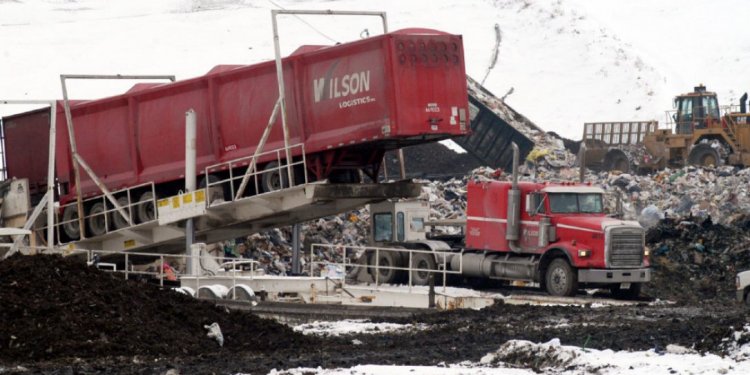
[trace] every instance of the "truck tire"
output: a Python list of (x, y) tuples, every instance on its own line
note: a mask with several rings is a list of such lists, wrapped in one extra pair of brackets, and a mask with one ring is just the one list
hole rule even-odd
[(90, 235), (96, 237), (105, 234), (107, 231), (106, 219), (105, 210), (106, 212), (105, 206), (103, 202), (97, 202), (92, 205), (88, 212), (88, 216), (86, 220), (87, 225)]
[(577, 275), (565, 258), (555, 258), (549, 265), (546, 271), (545, 278), (545, 286), (548, 293), (554, 296), (574, 296), (576, 293), (578, 288)]
[(140, 195), (138, 201), (138, 205), (135, 211), (137, 223), (142, 223), (151, 221), (156, 219), (156, 208), (152, 191), (146, 191)]
[[(215, 201), (219, 202), (224, 201), (229, 201), (234, 197), (230, 197), (231, 193), (227, 182), (225, 181), (220, 184), (214, 184), (222, 180), (217, 175), (210, 174), (202, 177), (198, 185), (198, 188), (201, 189), (207, 188), (207, 195), (206, 197), (209, 204)], [(210, 182), (211, 186), (207, 187)]]
[(427, 253), (414, 253), (412, 256), (412, 264), (411, 281), (413, 285), (428, 285), (429, 283), (430, 275), (435, 275), (435, 272), (425, 271), (423, 270), (436, 270), (436, 264), (434, 255)]
[(279, 168), (279, 164), (274, 161), (269, 163), (265, 166), (261, 176), (261, 184), (260, 189), (262, 193), (266, 193), (279, 190), (283, 188), (289, 187), (288, 174), (286, 168)]
[(403, 271), (392, 268), (395, 267), (401, 267), (401, 257), (395, 251), (379, 251), (376, 258), (376, 252), (373, 252), (370, 256), (368, 262), (370, 266), (370, 273), (375, 281), (376, 279), (378, 284), (394, 284), (400, 282)]
[(630, 162), (626, 154), (619, 150), (612, 150), (607, 154), (605, 158), (604, 167), (606, 171), (613, 171), (617, 170), (624, 173), (629, 173), (630, 169)]
[(632, 283), (629, 288), (625, 289), (620, 289), (619, 284), (611, 287), (611, 293), (614, 299), (631, 300), (637, 299), (640, 295), (642, 287), (642, 283)]
[(691, 150), (688, 159), (688, 164), (698, 166), (707, 166), (711, 165), (715, 166), (719, 166), (721, 160), (718, 152), (708, 144), (701, 143), (694, 146)]
[(64, 234), (72, 241), (80, 238), (80, 226), (78, 221), (79, 217), (77, 207), (77, 205), (69, 205), (64, 208), (62, 218), (62, 226)]
[[(113, 206), (113, 210), (110, 214), (110, 222), (115, 229), (121, 229), (130, 226), (128, 223), (117, 210)], [(130, 215), (130, 207), (128, 207), (128, 197), (122, 196), (117, 199), (118, 204), (123, 207), (123, 209), (127, 215)]]

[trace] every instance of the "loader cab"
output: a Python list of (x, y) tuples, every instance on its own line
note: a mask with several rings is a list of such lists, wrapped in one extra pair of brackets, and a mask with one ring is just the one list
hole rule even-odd
[(430, 211), (428, 202), (416, 201), (418, 202), (397, 202), (386, 201), (370, 205), (371, 221), (371, 231), (370, 244), (374, 245), (393, 242), (411, 242), (422, 241), (426, 239), (426, 231), (425, 224), (428, 220)]
[(678, 134), (692, 134), (694, 129), (701, 129), (710, 127), (714, 123), (719, 121), (720, 117), (718, 101), (716, 93), (707, 91), (705, 86), (701, 85), (694, 88), (694, 92), (678, 96), (674, 100), (674, 107), (676, 112), (672, 115), (675, 125), (675, 132)]

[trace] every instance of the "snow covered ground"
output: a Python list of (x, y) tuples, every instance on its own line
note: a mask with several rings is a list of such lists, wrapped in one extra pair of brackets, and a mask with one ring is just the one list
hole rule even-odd
[[(729, 356), (723, 357), (711, 354), (703, 355), (687, 348), (675, 345), (643, 351), (634, 352), (591, 349), (561, 345), (557, 338), (545, 343), (536, 343), (520, 340), (511, 340), (502, 345), (497, 351), (488, 353), (477, 363), (465, 362), (454, 364), (445, 363), (438, 366), (389, 366), (364, 364), (350, 368), (331, 369), (313, 368), (280, 369), (270, 373), (276, 375), (307, 375), (311, 374), (326, 375), (383, 375), (402, 374), (449, 375), (466, 374), (479, 375), (502, 374), (535, 374), (539, 372), (561, 374), (578, 374), (585, 373), (610, 374), (750, 374), (750, 344), (738, 345), (733, 342), (727, 343), (731, 349)], [(371, 323), (357, 319), (356, 321), (320, 322), (298, 326), (294, 329), (306, 334), (337, 335), (360, 332), (370, 333), (402, 331), (426, 328), (386, 323)], [(743, 330), (735, 333), (734, 341), (750, 333), (750, 326), (746, 326)]]
[[(178, 79), (201, 75), (217, 64), (249, 64), (273, 58), (270, 9), (382, 10), (388, 12), (389, 27), (393, 30), (407, 27), (429, 27), (464, 35), (468, 74), (481, 80), (487, 70), (495, 43), (495, 23), (500, 27), (502, 37), (497, 64), (486, 79), (486, 86), (499, 96), (513, 89), (506, 102), (547, 130), (553, 130), (571, 138), (580, 138), (583, 121), (663, 119), (674, 95), (689, 91), (700, 82), (719, 93), (722, 104), (737, 104), (737, 98), (750, 88), (746, 61), (750, 60), (750, 38), (746, 38), (747, 3), (742, 0), (722, 0), (710, 2), (698, 0), (629, 1), (607, 0), (427, 0), (335, 1), (291, 0), (0, 0), (0, 99), (44, 99), (61, 97), (59, 74), (176, 74)], [(366, 33), (380, 33), (381, 26), (378, 18), (352, 17), (284, 16), (280, 22), (282, 53), (286, 55), (302, 44), (326, 44), (357, 39)], [(76, 82), (69, 88), (73, 98), (93, 98), (120, 93), (134, 82)], [(16, 113), (28, 108), (0, 106), (0, 114)]]

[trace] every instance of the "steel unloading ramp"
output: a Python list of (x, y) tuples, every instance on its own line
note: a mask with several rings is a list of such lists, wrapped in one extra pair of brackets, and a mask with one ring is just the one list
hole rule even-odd
[[(398, 181), (389, 183), (347, 184), (311, 183), (292, 187), (277, 191), (226, 202), (213, 202), (205, 209), (205, 213), (194, 218), (196, 238), (197, 242), (213, 243), (243, 236), (269, 228), (284, 226), (337, 214), (369, 204), (391, 198), (415, 198), (421, 193), (421, 184), (410, 181)], [(185, 250), (185, 234), (184, 221), (160, 226), (158, 219), (150, 222), (111, 232), (104, 235), (69, 243), (65, 245), (70, 249), (102, 249), (120, 251), (151, 249), (160, 252), (176, 252)]]

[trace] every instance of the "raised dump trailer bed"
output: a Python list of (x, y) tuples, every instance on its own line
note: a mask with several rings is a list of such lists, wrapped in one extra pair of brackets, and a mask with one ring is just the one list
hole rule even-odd
[(453, 138), (454, 141), (485, 165), (493, 168), (512, 169), (513, 155), (511, 144), (518, 144), (523, 159), (531, 152), (535, 144), (529, 137), (510, 124), (515, 123), (541, 133), (544, 132), (529, 120), (499, 99), (471, 78), (467, 76), (469, 100), (471, 131), (471, 135)]

